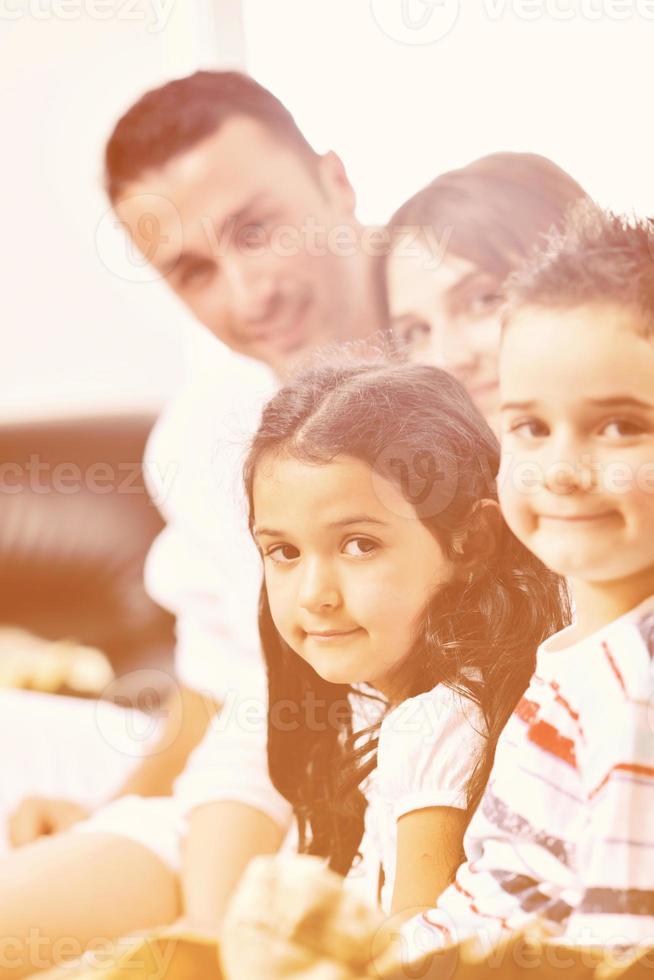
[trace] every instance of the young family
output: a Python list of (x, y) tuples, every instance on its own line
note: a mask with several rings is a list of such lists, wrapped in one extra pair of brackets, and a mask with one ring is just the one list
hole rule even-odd
[[(352, 188), (336, 154), (316, 155), (281, 104), (254, 81), (237, 73), (201, 72), (148, 93), (119, 120), (106, 148), (108, 197), (128, 234), (200, 323), (193, 376), (153, 433), (149, 452), (178, 459), (180, 476), (164, 507), (167, 527), (153, 548), (147, 573), (152, 593), (177, 614), (180, 700), (156, 751), (131, 775), (121, 796), (74, 826), (65, 802), (42, 801), (55, 835), (35, 842), (18, 830), (22, 844), (2, 864), (0, 915), (14, 946), (0, 976), (34, 973), (29, 941), (38, 929), (43, 967), (61, 935), (79, 945), (178, 920), (217, 931), (234, 886), (253, 857), (290, 846), (320, 857), (354, 886), (364, 878), (369, 899), (403, 920), (405, 941), (414, 952), (475, 934), (500, 936), (537, 918), (552, 935), (601, 944), (654, 943), (654, 831), (646, 822), (654, 786), (651, 657), (654, 644), (654, 372), (654, 270), (649, 223), (602, 212), (554, 163), (528, 154), (495, 154), (437, 178), (400, 208), (388, 225), (384, 249), (318, 250), (307, 247), (305, 229), (343, 230), (363, 244)], [(261, 726), (246, 726), (236, 703), (255, 697), (266, 706)], [(293, 248), (278, 248), (280, 226), (301, 230)], [(271, 938), (284, 917), (267, 908)]]

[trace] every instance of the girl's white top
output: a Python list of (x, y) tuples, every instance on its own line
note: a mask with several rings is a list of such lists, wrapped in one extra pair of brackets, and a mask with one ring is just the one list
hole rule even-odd
[(484, 750), (485, 742), (485, 725), (480, 709), (468, 698), (440, 684), (430, 691), (407, 700), (389, 713), (382, 722), (379, 740), (377, 769), (365, 790), (369, 801), (366, 831), (373, 841), (382, 866), (384, 882), (381, 892), (381, 903), (385, 912), (390, 911), (396, 873), (397, 823), (400, 818), (414, 811), (436, 807), (466, 808), (469, 779)]

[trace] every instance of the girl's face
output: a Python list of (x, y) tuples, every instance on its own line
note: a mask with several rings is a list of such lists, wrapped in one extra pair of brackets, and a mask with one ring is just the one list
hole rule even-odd
[(256, 540), (263, 556), (265, 581), (272, 617), (281, 636), (323, 679), (335, 683), (369, 682), (384, 692), (384, 678), (409, 652), (419, 616), (440, 586), (452, 579), (454, 564), (394, 484), (377, 475), (366, 463), (342, 455), (328, 464), (310, 465), (284, 455), (265, 457), (258, 466), (253, 491)]
[(387, 265), (387, 283), (389, 307), (394, 330), (407, 345), (414, 359), (441, 367), (455, 376), (464, 384), (479, 408), (493, 426), (496, 422), (499, 404), (498, 370), (497, 365), (500, 338), (499, 295), (501, 283), (493, 273), (485, 272), (467, 260), (450, 254), (439, 260), (426, 248), (413, 244), (411, 248), (404, 248), (400, 242), (390, 254)]

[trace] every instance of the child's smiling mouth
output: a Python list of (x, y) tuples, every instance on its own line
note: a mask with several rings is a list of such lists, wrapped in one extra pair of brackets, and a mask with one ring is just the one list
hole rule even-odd
[(537, 515), (540, 522), (545, 522), (573, 524), (578, 524), (582, 525), (618, 517), (619, 517), (618, 511), (612, 510), (594, 514), (548, 514), (542, 513)]
[(337, 640), (352, 636), (364, 631), (359, 627), (348, 628), (350, 629), (337, 630), (333, 629), (317, 631), (311, 631), (305, 630), (306, 635), (321, 642), (326, 642), (332, 640)]

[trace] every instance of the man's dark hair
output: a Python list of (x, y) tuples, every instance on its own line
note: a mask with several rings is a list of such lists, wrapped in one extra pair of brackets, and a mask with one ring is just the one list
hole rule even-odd
[(634, 310), (648, 334), (654, 336), (654, 220), (605, 211), (592, 202), (586, 201), (573, 208), (562, 230), (549, 235), (543, 246), (536, 251), (529, 262), (515, 272), (506, 283), (507, 308), (504, 319), (506, 324), (518, 309), (527, 306), (557, 309), (600, 303), (607, 303)]
[(224, 123), (237, 116), (245, 116), (257, 121), (277, 139), (286, 143), (314, 170), (318, 156), (299, 129), (292, 115), (274, 95), (250, 77), (239, 72), (198, 71), (190, 76), (174, 80), (145, 94), (123, 115), (114, 128), (105, 150), (105, 187), (111, 202), (115, 203), (125, 186), (139, 178), (146, 170), (159, 167), (219, 130)]

